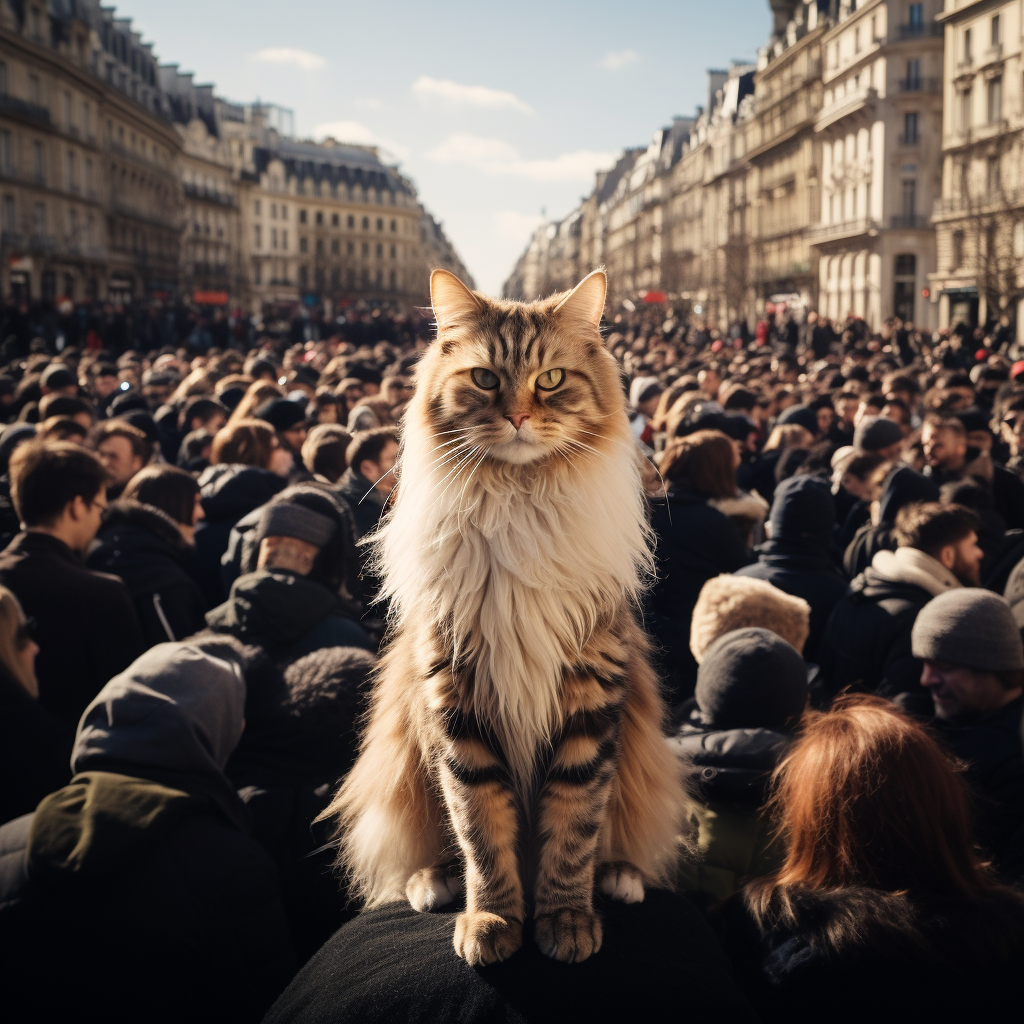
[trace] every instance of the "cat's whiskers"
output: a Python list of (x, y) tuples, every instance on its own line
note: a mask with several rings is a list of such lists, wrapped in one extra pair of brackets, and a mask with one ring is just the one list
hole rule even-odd
[(468, 509), (463, 509), (463, 500), (470, 482), (489, 452), (490, 446), (484, 446), (479, 458), (473, 465), (460, 493), (458, 504), (457, 519), (460, 519), (464, 511), (468, 512)]

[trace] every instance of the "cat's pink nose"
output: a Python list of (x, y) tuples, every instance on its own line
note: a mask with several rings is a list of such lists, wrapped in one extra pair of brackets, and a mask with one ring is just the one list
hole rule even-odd
[(524, 421), (530, 418), (528, 413), (518, 413), (506, 417), (512, 424), (517, 431), (518, 431)]

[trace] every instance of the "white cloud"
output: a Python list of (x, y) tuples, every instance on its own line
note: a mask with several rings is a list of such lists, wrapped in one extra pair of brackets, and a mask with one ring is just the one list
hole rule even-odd
[(499, 237), (520, 244), (525, 243), (536, 229), (544, 222), (544, 217), (538, 214), (534, 215), (526, 214), (511, 210), (495, 211), (494, 217), (496, 229)]
[(340, 120), (320, 124), (314, 130), (314, 138), (321, 140), (329, 137), (341, 142), (377, 146), (396, 158), (405, 159), (408, 155), (407, 148), (382, 137), (361, 122), (350, 120)]
[(477, 85), (463, 85), (450, 80), (439, 80), (425, 75), (420, 77), (412, 84), (412, 92), (418, 98), (425, 101), (439, 100), (452, 106), (474, 107), (484, 109), (510, 109), (529, 114), (534, 113), (530, 106), (510, 92)]
[(326, 60), (319, 55), (300, 49), (285, 47), (272, 47), (263, 49), (254, 54), (252, 58), (258, 62), (294, 66), (304, 70), (312, 70), (321, 68), (326, 65)]
[(600, 66), (609, 71), (617, 71), (637, 61), (639, 57), (638, 53), (634, 50), (630, 49), (610, 52), (604, 56), (600, 62)]
[(462, 164), (492, 174), (505, 174), (540, 181), (589, 181), (598, 168), (610, 166), (616, 158), (616, 153), (580, 150), (561, 154), (553, 158), (524, 159), (513, 146), (501, 140), (465, 134), (453, 134), (427, 154), (430, 159), (440, 163)]

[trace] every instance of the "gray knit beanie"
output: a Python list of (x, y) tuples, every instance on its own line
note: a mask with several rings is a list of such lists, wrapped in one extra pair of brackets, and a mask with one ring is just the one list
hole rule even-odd
[(858, 426), (854, 436), (854, 448), (867, 452), (876, 452), (903, 441), (903, 433), (898, 424), (887, 418), (880, 416), (874, 417), (865, 417)]
[(337, 525), (335, 521), (297, 502), (282, 502), (266, 505), (259, 528), (260, 538), (275, 536), (292, 537), (321, 548), (328, 543), (336, 531)]
[(918, 615), (912, 630), (912, 650), (915, 657), (923, 660), (947, 662), (981, 671), (998, 672), (1024, 669), (1024, 643), (1008, 602), (1003, 598), (986, 590), (977, 588), (958, 588), (941, 594), (928, 602)]

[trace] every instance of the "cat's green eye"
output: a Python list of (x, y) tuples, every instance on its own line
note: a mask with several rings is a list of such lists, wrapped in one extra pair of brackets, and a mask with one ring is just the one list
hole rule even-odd
[(551, 391), (557, 388), (564, 382), (565, 376), (565, 371), (560, 368), (553, 368), (545, 371), (538, 375), (536, 381), (536, 385), (540, 390)]
[(471, 377), (475, 385), (484, 390), (493, 390), (497, 388), (499, 384), (499, 377), (492, 371), (485, 368), (473, 368), (471, 371)]

